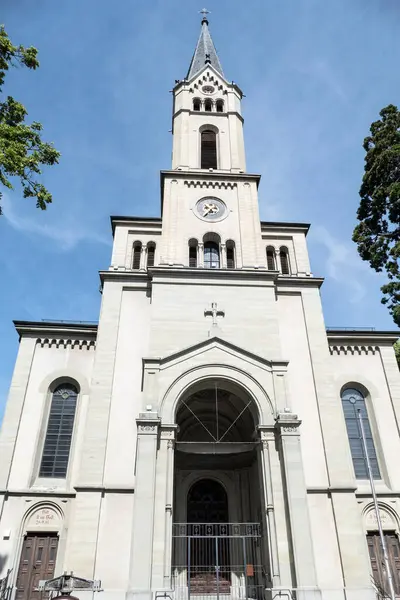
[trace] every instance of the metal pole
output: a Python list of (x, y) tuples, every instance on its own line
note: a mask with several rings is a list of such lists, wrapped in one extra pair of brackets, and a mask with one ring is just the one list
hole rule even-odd
[(385, 540), (381, 521), (379, 507), (376, 495), (374, 481), (370, 462), (368, 452), (364, 428), (361, 411), (358, 407), (357, 412), (360, 425), (362, 439), (365, 458), (366, 460), (371, 489), (377, 521), (383, 551), (384, 561), (388, 579), (391, 600), (396, 600), (392, 576), (387, 551), (386, 541)]

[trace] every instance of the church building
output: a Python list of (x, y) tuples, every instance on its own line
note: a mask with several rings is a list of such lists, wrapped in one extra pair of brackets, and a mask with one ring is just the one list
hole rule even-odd
[(360, 408), (396, 593), (400, 596), (400, 378), (393, 347), (399, 332), (325, 328), (320, 292), (324, 280), (311, 272), (307, 246), (308, 223), (260, 222), (258, 200), (259, 175), (247, 170), (241, 107), (243, 94), (237, 83), (227, 80), (210, 34), (207, 14), (204, 10), (200, 35), (186, 78), (176, 82), (173, 91), (172, 167), (161, 172), (161, 217), (111, 216), (113, 247), (110, 266), (100, 272), (102, 299), (98, 324), (14, 321), (20, 343), (0, 438), (0, 577), (4, 577), (7, 600), (44, 600), (49, 597), (44, 582), (69, 572), (94, 584), (72, 594), (83, 600), (240, 600), (370, 600), (386, 597), (387, 579), (360, 432)]

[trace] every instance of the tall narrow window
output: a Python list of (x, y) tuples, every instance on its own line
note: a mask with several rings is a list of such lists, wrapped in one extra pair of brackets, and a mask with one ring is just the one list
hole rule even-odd
[(282, 248), (281, 247), (280, 252), (281, 273), (285, 275), (289, 275), (290, 274), (289, 263), (288, 252), (286, 248)]
[(212, 103), (211, 99), (206, 99), (204, 103), (204, 108), (206, 112), (211, 112), (212, 110)]
[(193, 239), (192, 238), (189, 242), (189, 267), (192, 268), (196, 268), (197, 266), (197, 257), (198, 245), (197, 240)]
[(220, 267), (220, 256), (219, 245), (215, 242), (209, 241), (204, 244), (204, 264), (205, 268), (215, 269)]
[(224, 109), (224, 104), (223, 100), (219, 99), (216, 102), (216, 111), (220, 113), (222, 113)]
[(75, 386), (65, 383), (57, 387), (53, 393), (42, 457), (39, 473), (39, 477), (64, 478), (66, 477), (70, 452), (78, 392)]
[(226, 243), (226, 252), (227, 268), (230, 269), (234, 269), (235, 267), (235, 245), (233, 241), (229, 239)]
[(272, 271), (276, 270), (275, 263), (275, 249), (270, 247), (268, 247), (266, 252), (267, 260), (267, 269)]
[(369, 458), (374, 479), (381, 479), (380, 471), (368, 415), (365, 399), (363, 395), (359, 390), (352, 388), (347, 388), (342, 393), (341, 397), (349, 442), (356, 479), (368, 479), (368, 471), (363, 449), (362, 437), (358, 414), (358, 409), (360, 409), (366, 438)]
[(147, 267), (153, 267), (155, 262), (155, 251), (156, 247), (154, 243), (150, 242), (147, 246)]
[(201, 133), (201, 169), (208, 169), (210, 168), (217, 169), (217, 154), (216, 133), (211, 130), (206, 130)]
[(140, 269), (141, 255), (142, 248), (142, 244), (139, 242), (135, 244), (133, 250), (133, 255), (132, 268), (135, 269)]
[(193, 110), (196, 111), (200, 111), (201, 109), (201, 104), (200, 99), (197, 98), (193, 100)]

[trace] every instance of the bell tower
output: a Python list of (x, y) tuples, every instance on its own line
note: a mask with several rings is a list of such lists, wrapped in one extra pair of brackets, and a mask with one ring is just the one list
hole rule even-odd
[(173, 146), (172, 169), (208, 170), (238, 173), (244, 172), (246, 168), (243, 132), (243, 119), (241, 113), (241, 100), (243, 95), (240, 89), (234, 82), (228, 83), (224, 75), (220, 61), (210, 34), (208, 19), (204, 13), (199, 39), (185, 79), (178, 82), (173, 91), (174, 96), (173, 119)]
[(173, 135), (172, 170), (161, 172), (162, 186), (162, 208), (163, 226), (160, 265), (222, 269), (266, 269), (266, 257), (262, 249), (257, 190), (260, 176), (246, 172), (246, 165), (241, 104), (243, 93), (237, 84), (226, 79), (209, 29), (208, 12), (203, 10), (200, 35), (186, 77), (176, 82), (173, 93), (172, 131)]

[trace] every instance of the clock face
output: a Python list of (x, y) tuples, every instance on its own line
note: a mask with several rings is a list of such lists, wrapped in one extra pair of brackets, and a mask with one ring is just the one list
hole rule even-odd
[(196, 209), (197, 215), (204, 220), (212, 222), (219, 221), (227, 216), (227, 210), (225, 205), (220, 199), (212, 197), (203, 198), (197, 202)]

